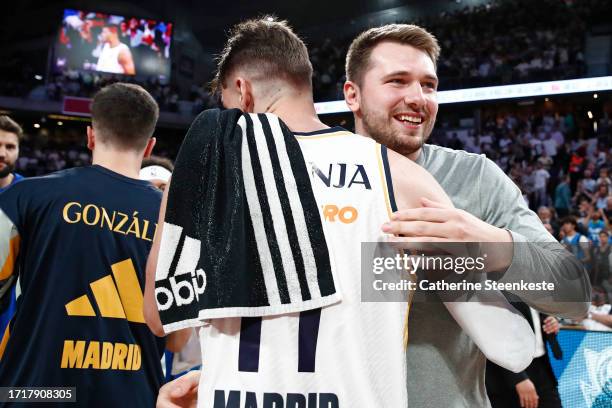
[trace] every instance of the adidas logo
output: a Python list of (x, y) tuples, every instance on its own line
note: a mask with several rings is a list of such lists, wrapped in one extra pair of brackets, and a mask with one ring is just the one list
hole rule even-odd
[(195, 300), (199, 300), (199, 296), (203, 294), (206, 288), (207, 280), (205, 272), (201, 268), (196, 271), (191, 273), (176, 275), (169, 278), (167, 282), (156, 282), (156, 286), (155, 291), (158, 308), (161, 311), (167, 311), (174, 303), (178, 306), (190, 305)]
[[(111, 318), (126, 319), (131, 322), (140, 323), (145, 323), (143, 312), (143, 295), (134, 266), (131, 258), (111, 265), (112, 275), (107, 275), (89, 284), (99, 312), (102, 317)], [(93, 317), (97, 316), (88, 295), (85, 294), (69, 302), (65, 306), (68, 316), (82, 316)]]

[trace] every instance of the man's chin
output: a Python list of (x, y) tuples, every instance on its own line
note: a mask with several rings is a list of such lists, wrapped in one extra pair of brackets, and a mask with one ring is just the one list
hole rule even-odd
[(402, 147), (404, 154), (412, 153), (420, 149), (424, 143), (425, 139), (420, 132), (416, 133), (404, 133), (400, 134), (399, 143)]
[(14, 169), (14, 167), (9, 165), (6, 165), (6, 164), (0, 168), (0, 178), (4, 178), (8, 176)]

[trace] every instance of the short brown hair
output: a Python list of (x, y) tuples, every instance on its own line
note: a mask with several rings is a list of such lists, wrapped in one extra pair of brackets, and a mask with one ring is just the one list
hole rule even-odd
[(0, 130), (7, 132), (13, 133), (17, 136), (18, 140), (22, 137), (23, 133), (21, 126), (7, 115), (0, 115)]
[(121, 149), (130, 150), (139, 150), (144, 148), (153, 134), (159, 115), (159, 109), (157, 103), (149, 93), (139, 85), (123, 83), (115, 83), (104, 87), (95, 94), (91, 107), (93, 125), (99, 133), (99, 136), (103, 142), (107, 142)]
[(561, 221), (561, 225), (570, 224), (571, 224), (575, 227), (573, 228), (577, 228), (578, 225), (576, 217), (572, 216), (565, 216)]
[(257, 69), (262, 77), (273, 78), (280, 77), (301, 86), (311, 86), (312, 76), (313, 71), (305, 44), (293, 31), (286, 21), (278, 21), (274, 16), (265, 16), (260, 18), (248, 20), (235, 25), (231, 30), (224, 49), (217, 59), (217, 70), (216, 75), (211, 84), (212, 93), (218, 93), (225, 84), (227, 77), (234, 69), (244, 66)]
[(380, 43), (385, 41), (412, 46), (424, 52), (429, 56), (436, 67), (438, 58), (440, 54), (440, 47), (436, 38), (426, 30), (419, 26), (406, 24), (391, 24), (370, 29), (362, 33), (354, 39), (349, 48), (346, 59), (346, 72), (347, 80), (360, 84), (364, 74), (368, 67), (371, 53), (374, 48)]

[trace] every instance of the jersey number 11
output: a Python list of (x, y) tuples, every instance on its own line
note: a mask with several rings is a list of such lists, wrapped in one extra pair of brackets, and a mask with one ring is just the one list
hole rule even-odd
[[(298, 345), (298, 372), (315, 372), (316, 349), (320, 322), (321, 308), (300, 313), (299, 322)], [(239, 350), (239, 371), (248, 372), (258, 372), (259, 366), (262, 321), (262, 317), (242, 317), (241, 324)]]

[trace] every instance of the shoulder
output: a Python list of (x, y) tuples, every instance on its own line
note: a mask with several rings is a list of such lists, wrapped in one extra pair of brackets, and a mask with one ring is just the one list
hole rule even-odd
[(439, 174), (442, 172), (474, 182), (502, 182), (506, 181), (511, 182), (509, 178), (498, 165), (483, 154), (470, 153), (463, 150), (457, 150), (439, 146), (425, 144), (423, 148), (422, 156), (417, 162), (428, 170)]
[(418, 164), (400, 154), (388, 149), (384, 148), (381, 150), (386, 154), (390, 170), (394, 192), (398, 208), (413, 208), (421, 205), (419, 199), (421, 197), (426, 197), (434, 201), (449, 205), (452, 205), (452, 203), (434, 177), (424, 168)]
[(306, 133), (294, 133), (295, 138), (299, 143), (302, 148), (325, 150), (330, 153), (335, 152), (350, 152), (353, 158), (373, 155), (380, 157), (381, 153), (385, 154), (384, 147), (368, 137), (360, 135), (339, 127), (335, 127), (314, 132)]
[[(425, 163), (443, 163), (452, 164), (456, 166), (480, 168), (484, 166), (488, 160), (484, 154), (471, 153), (463, 150), (457, 150), (445, 147), (435, 145), (425, 144), (422, 152)], [(492, 161), (491, 164), (495, 165)]]
[(349, 141), (353, 144), (361, 145), (365, 147), (370, 147), (375, 148), (378, 150), (387, 150), (387, 148), (369, 137), (354, 133), (347, 130), (338, 128), (329, 134), (345, 137), (347, 141)]
[(18, 225), (21, 218), (27, 214), (29, 210), (40, 205), (46, 205), (56, 197), (64, 192), (66, 187), (74, 183), (64, 181), (66, 179), (58, 179), (57, 173), (49, 175), (40, 177), (24, 178), (12, 184), (0, 194), (0, 208)]
[(341, 127), (336, 126), (314, 132), (304, 133), (298, 132), (294, 134), (297, 139), (301, 141), (322, 140), (326, 140), (349, 141), (358, 143), (360, 142), (365, 145), (376, 146), (381, 146), (371, 138), (354, 133)]
[(74, 176), (76, 168), (58, 171), (44, 176), (30, 177), (26, 178), (15, 173), (15, 182), (6, 190), (25, 191), (29, 190), (35, 187), (41, 187), (47, 185), (55, 185), (63, 183), (66, 178)]

